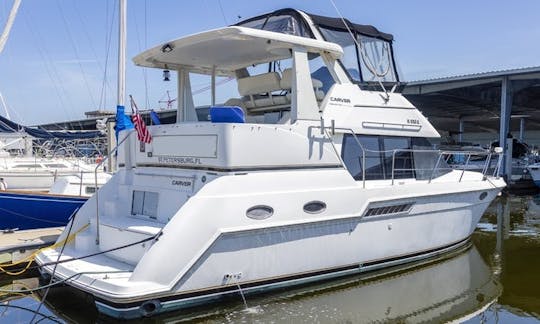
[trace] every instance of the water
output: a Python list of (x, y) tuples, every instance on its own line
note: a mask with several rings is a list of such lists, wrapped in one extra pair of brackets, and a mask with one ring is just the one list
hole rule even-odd
[[(290, 289), (255, 297), (247, 295), (247, 307), (240, 294), (219, 304), (193, 310), (176, 312), (138, 321), (144, 323), (175, 323), (180, 322), (223, 323), (349, 323), (382, 322), (414, 323), (422, 322), (511, 323), (540, 323), (540, 196), (501, 197), (493, 203), (483, 217), (470, 245), (436, 260), (429, 260), (380, 273), (350, 277), (295, 289)], [(53, 288), (35, 320), (41, 323), (74, 323), (115, 322), (111, 319), (99, 316), (89, 296), (69, 288)], [(0, 293), (0, 323), (29, 323), (41, 301), (38, 293), (14, 294)], [(24, 277), (0, 277), (2, 289), (31, 289), (39, 285), (36, 273), (29, 273)]]

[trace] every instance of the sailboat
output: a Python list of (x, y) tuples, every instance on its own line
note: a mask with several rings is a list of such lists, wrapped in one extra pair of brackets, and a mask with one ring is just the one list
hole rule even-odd
[[(3, 149), (0, 150), (0, 179), (2, 186), (0, 193), (0, 230), (7, 231), (64, 226), (68, 221), (70, 216), (102, 185), (109, 179), (110, 175), (98, 172), (95, 165), (87, 164), (78, 159), (52, 158), (40, 158), (32, 155), (32, 139), (45, 139), (56, 138), (67, 139), (94, 138), (103, 135), (98, 132), (53, 132), (21, 125), (9, 120), (9, 115), (6, 107), (6, 117), (0, 116), (0, 132), (18, 134), (20, 139), (29, 142), (25, 156), (13, 156)], [(14, 0), (5, 28), (0, 38), (0, 54), (5, 46), (19, 8), (21, 0)], [(91, 174), (92, 183), (87, 177)]]

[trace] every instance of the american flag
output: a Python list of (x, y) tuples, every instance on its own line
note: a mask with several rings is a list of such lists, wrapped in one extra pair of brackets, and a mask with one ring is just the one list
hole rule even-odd
[(150, 143), (152, 141), (152, 137), (145, 124), (144, 121), (138, 111), (137, 105), (136, 104), (132, 96), (130, 94), (130, 100), (132, 111), (132, 121), (135, 127), (139, 141), (146, 143)]

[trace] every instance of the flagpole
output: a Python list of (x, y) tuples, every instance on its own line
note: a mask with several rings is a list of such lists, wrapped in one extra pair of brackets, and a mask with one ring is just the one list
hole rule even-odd
[(120, 6), (119, 13), (120, 17), (119, 22), (119, 28), (118, 63), (118, 73), (117, 96), (117, 107), (121, 107), (125, 109), (125, 72), (126, 42), (126, 28), (127, 24), (126, 19), (127, 8), (126, 4), (126, 0), (119, 0)]

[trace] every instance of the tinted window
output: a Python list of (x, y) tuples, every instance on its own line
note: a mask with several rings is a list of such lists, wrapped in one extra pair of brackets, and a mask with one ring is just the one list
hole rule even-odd
[[(405, 137), (375, 136), (357, 135), (356, 140), (353, 135), (345, 134), (342, 149), (342, 157), (348, 170), (356, 180), (363, 180), (362, 165), (365, 164), (365, 172), (366, 180), (388, 179), (392, 179), (392, 169), (394, 166), (394, 178), (415, 178), (414, 170), (413, 154), (411, 151), (411, 138)], [(360, 142), (361, 146), (357, 144)]]
[(355, 180), (362, 180), (362, 170), (360, 165), (362, 157), (362, 151), (360, 147), (355, 140), (353, 136), (347, 134), (344, 136), (342, 148), (342, 158), (348, 170), (351, 174)]
[(412, 171), (413, 167), (411, 147), (411, 142), (410, 138), (400, 137), (383, 137), (384, 155), (385, 174), (387, 179), (392, 179), (392, 165), (394, 162), (394, 178), (411, 178), (413, 175)]
[(240, 26), (276, 32), (293, 35), (306, 37), (310, 37), (309, 33), (305, 29), (303, 24), (294, 17), (289, 15), (277, 15), (279, 16), (263, 17), (259, 19), (246, 22), (239, 25)]
[(356, 45), (353, 39), (350, 34), (346, 31), (339, 31), (323, 28), (321, 26), (320, 30), (325, 40), (335, 43), (339, 44), (343, 48), (344, 54), (340, 60), (346, 70), (350, 76), (354, 81), (361, 81), (361, 79), (358, 62), (358, 58), (356, 49)]
[(92, 186), (89, 186), (85, 188), (85, 193), (88, 194), (94, 194), (97, 190), (97, 188)]
[[(383, 164), (381, 158), (381, 150), (379, 141), (379, 137), (375, 136), (358, 136), (359, 140), (363, 147), (365, 152), (365, 166), (366, 180), (384, 179), (384, 173)], [(363, 161), (360, 161), (361, 166)]]
[(366, 180), (379, 179), (384, 179), (383, 172), (383, 167), (380, 155), (379, 138), (376, 136), (365, 136), (357, 135), (356, 137), (362, 146), (360, 148), (354, 136), (347, 134), (344, 137), (342, 152), (342, 157), (351, 175), (357, 180), (362, 180), (362, 164), (365, 163)]
[(148, 216), (153, 219), (157, 218), (158, 197), (158, 193), (153, 192), (133, 190), (133, 195), (132, 208), (131, 215), (143, 215)]

